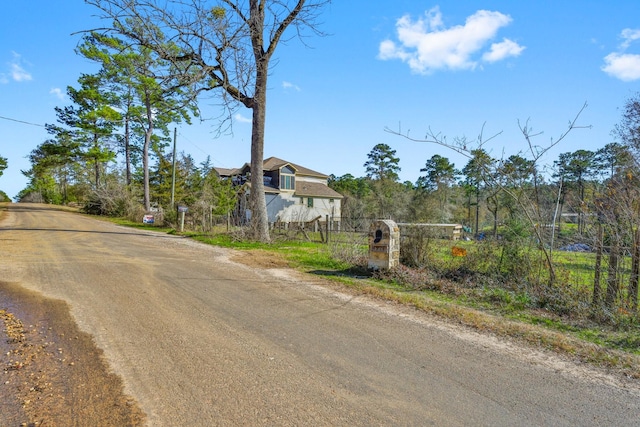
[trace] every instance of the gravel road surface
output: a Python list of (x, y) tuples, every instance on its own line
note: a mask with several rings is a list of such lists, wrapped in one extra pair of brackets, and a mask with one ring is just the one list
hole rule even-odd
[(239, 262), (235, 251), (202, 245), (181, 237), (129, 229), (44, 206), (14, 204), (0, 224), (0, 281), (65, 302), (80, 330), (92, 337), (112, 372), (123, 380), (125, 392), (137, 401), (150, 426), (225, 426), (382, 425), (513, 426), (640, 425), (640, 388), (632, 382), (623, 382), (548, 354), (539, 353), (443, 323), (405, 307), (341, 293), (315, 279), (287, 269), (260, 268), (261, 263)]

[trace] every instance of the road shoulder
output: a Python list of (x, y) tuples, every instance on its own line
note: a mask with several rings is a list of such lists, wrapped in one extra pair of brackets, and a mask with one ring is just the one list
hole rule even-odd
[(41, 425), (72, 425), (137, 426), (144, 425), (145, 417), (138, 405), (131, 397), (124, 395), (122, 379), (111, 372), (91, 336), (79, 330), (65, 302), (46, 298), (34, 292), (26, 290), (15, 284), (0, 283), (0, 340), (2, 379), (0, 383), (0, 398), (4, 404), (0, 416), (0, 425), (32, 426)]

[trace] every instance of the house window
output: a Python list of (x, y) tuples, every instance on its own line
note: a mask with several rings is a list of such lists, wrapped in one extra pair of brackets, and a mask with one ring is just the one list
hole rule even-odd
[(281, 174), (280, 177), (280, 189), (285, 190), (294, 190), (295, 188), (295, 176), (293, 175), (285, 174)]
[(304, 198), (302, 197), (300, 197), (300, 204), (304, 204)]
[(313, 207), (313, 199), (312, 197), (308, 197), (307, 201), (307, 205), (309, 208)]

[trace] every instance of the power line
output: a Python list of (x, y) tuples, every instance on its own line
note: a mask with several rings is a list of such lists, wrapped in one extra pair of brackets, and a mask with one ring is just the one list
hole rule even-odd
[(179, 136), (191, 145), (209, 157), (214, 163), (214, 165), (219, 164), (219, 161), (215, 158), (208, 152), (201, 148), (193, 142), (183, 134), (179, 132), (178, 131)]
[[(38, 127), (47, 127), (44, 125), (38, 124), (20, 120), (2, 116), (0, 116), (0, 119), (6, 120)], [(215, 162), (217, 162), (217, 159), (213, 158), (208, 152), (204, 150), (187, 138), (187, 137), (180, 133), (180, 136), (190, 144), (197, 149), (203, 153), (207, 155)]]
[(203, 153), (209, 155), (207, 152), (198, 146), (190, 140), (184, 134), (180, 133), (178, 134), (182, 137), (181, 138), (185, 140), (194, 147)]
[(29, 125), (41, 127), (45, 127), (44, 125), (38, 124), (20, 120), (15, 119), (6, 117), (0, 116), (0, 119), (16, 122)]

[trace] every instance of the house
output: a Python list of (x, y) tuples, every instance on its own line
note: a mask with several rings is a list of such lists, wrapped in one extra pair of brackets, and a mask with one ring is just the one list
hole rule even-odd
[[(341, 203), (343, 196), (328, 186), (328, 175), (323, 174), (285, 160), (274, 157), (269, 157), (263, 161), (263, 178), (268, 218), (269, 223), (303, 223), (319, 219), (324, 222), (328, 216), (332, 224), (332, 228), (339, 229), (339, 224), (341, 212)], [(220, 177), (231, 179), (235, 185), (242, 186), (239, 210), (241, 218), (239, 222), (244, 222), (248, 220), (250, 213), (246, 210), (251, 170), (250, 164), (246, 163), (243, 167), (236, 169), (214, 168)]]

